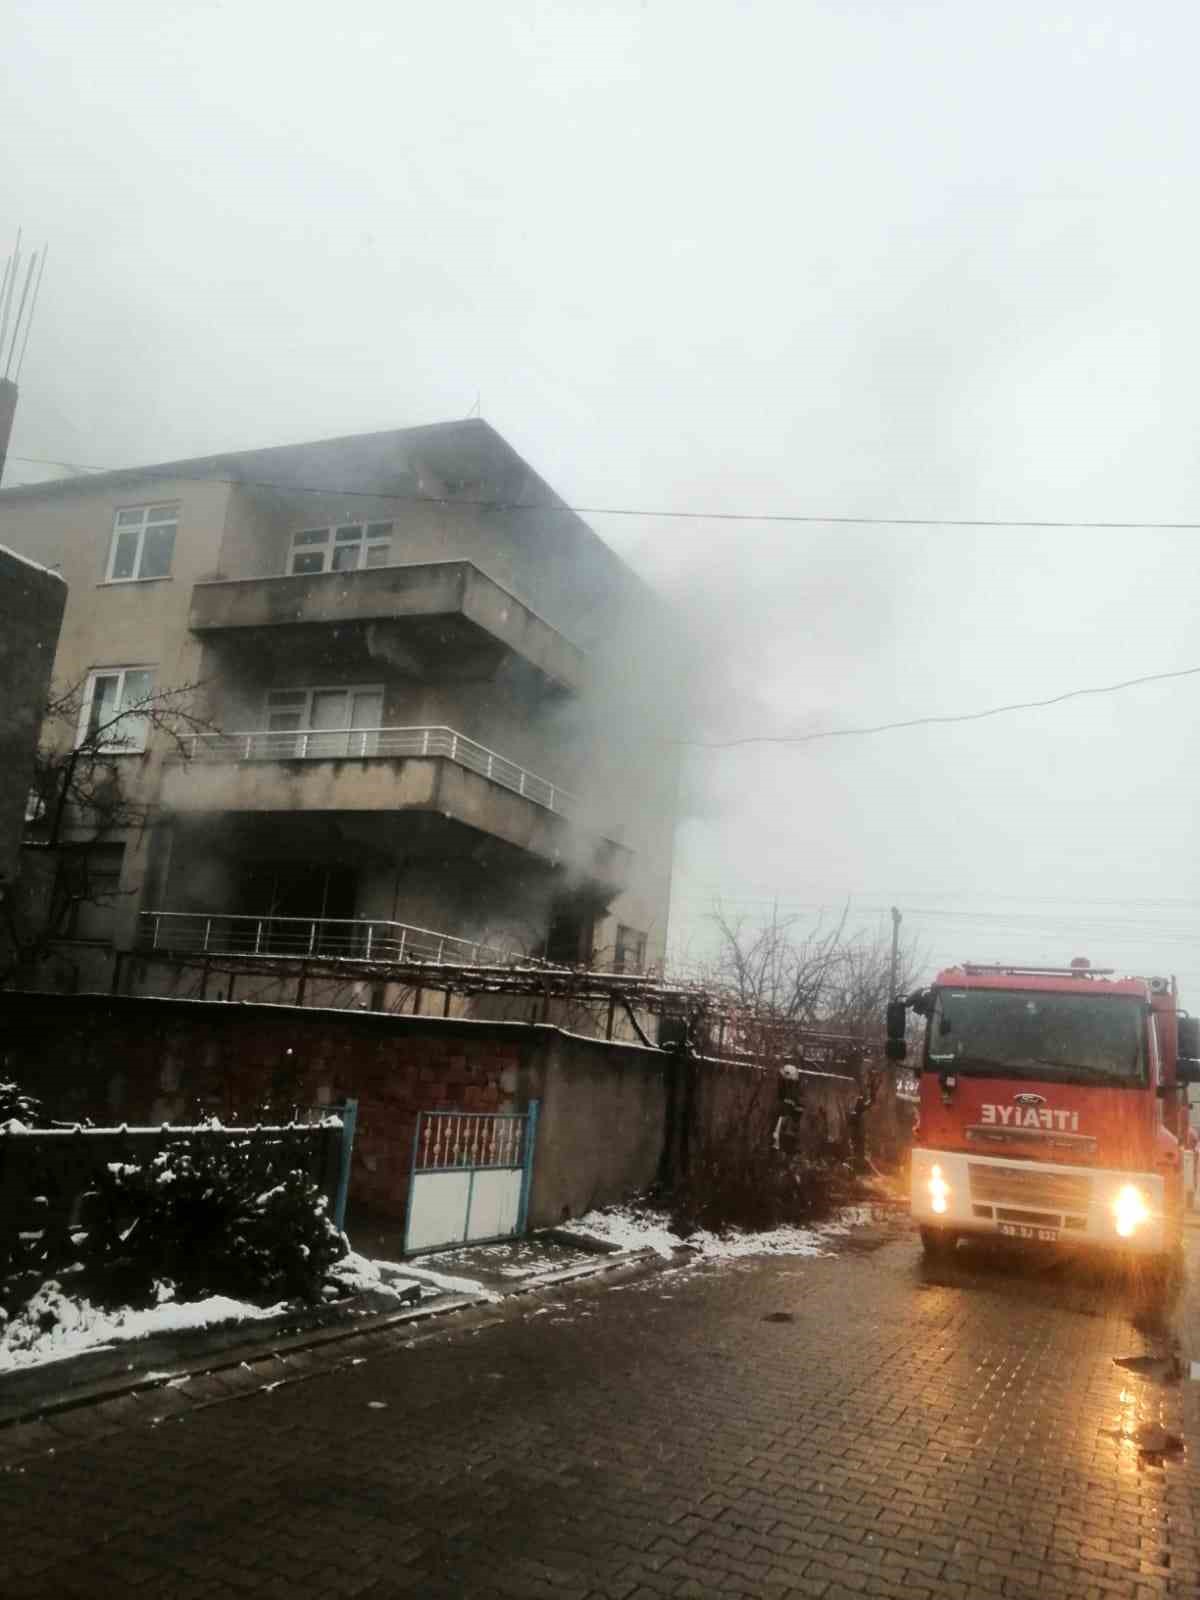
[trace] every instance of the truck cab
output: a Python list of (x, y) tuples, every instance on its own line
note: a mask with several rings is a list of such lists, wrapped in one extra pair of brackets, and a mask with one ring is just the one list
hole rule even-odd
[(964, 1235), (993, 1235), (1038, 1242), (1077, 1244), (1168, 1261), (1182, 1244), (1184, 1152), (1187, 1141), (1186, 1085), (1200, 1075), (1198, 1063), (1179, 1055), (1195, 1024), (1180, 1017), (1173, 979), (1116, 978), (1080, 960), (1065, 969), (964, 964), (941, 971), (930, 987), (905, 1002), (925, 1019), (912, 1164), (911, 1207), (927, 1254), (944, 1255)]

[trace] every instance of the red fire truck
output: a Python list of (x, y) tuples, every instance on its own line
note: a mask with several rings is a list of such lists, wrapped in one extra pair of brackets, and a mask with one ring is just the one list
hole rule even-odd
[(1180, 1012), (1173, 978), (1119, 978), (1080, 959), (1064, 969), (967, 964), (941, 971), (930, 987), (888, 1006), (888, 1058), (902, 1061), (907, 1008), (927, 1021), (919, 1071), (919, 1106), (912, 1159), (912, 1209), (927, 1255), (943, 1255), (966, 1235), (998, 1235), (1025, 1240), (1098, 1246), (1170, 1263), (1181, 1246), (1184, 1210), (1184, 1155), (1189, 1141), (1187, 1085), (1200, 1079), (1200, 1021)]

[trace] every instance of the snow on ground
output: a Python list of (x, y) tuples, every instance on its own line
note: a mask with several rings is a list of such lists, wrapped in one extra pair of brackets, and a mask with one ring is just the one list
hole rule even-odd
[(177, 1303), (165, 1292), (159, 1304), (150, 1309), (100, 1309), (86, 1300), (69, 1297), (56, 1280), (48, 1280), (0, 1332), (0, 1372), (44, 1364), (154, 1334), (188, 1331), (222, 1324), (255, 1321), (280, 1315), (289, 1308), (284, 1302), (264, 1309), (217, 1294), (198, 1301)]
[(723, 1237), (701, 1230), (684, 1239), (672, 1231), (666, 1213), (625, 1207), (593, 1211), (566, 1224), (572, 1233), (583, 1234), (628, 1250), (652, 1249), (667, 1258), (681, 1246), (692, 1250), (705, 1259), (729, 1259), (768, 1254), (811, 1257), (829, 1254), (828, 1241), (832, 1236), (848, 1234), (852, 1227), (872, 1221), (870, 1206), (847, 1207), (833, 1219), (806, 1227), (787, 1225), (763, 1232), (731, 1231)]
[[(295, 1308), (286, 1301), (264, 1308), (216, 1294), (193, 1302), (175, 1302), (173, 1287), (165, 1282), (157, 1286), (158, 1304), (149, 1309), (102, 1308), (65, 1291), (61, 1282), (49, 1279), (6, 1324), (0, 1312), (0, 1373), (46, 1364), (158, 1334), (189, 1331), (272, 1318)], [(406, 1290), (418, 1287), (423, 1300), (447, 1293), (491, 1300), (501, 1298), (474, 1280), (385, 1261), (374, 1261), (352, 1252), (330, 1269), (327, 1280), (348, 1294), (369, 1292), (402, 1301)]]
[(503, 1280), (533, 1280), (551, 1272), (594, 1263), (595, 1257), (591, 1251), (580, 1248), (572, 1249), (536, 1236), (528, 1239), (516, 1239), (490, 1244), (469, 1245), (458, 1249), (438, 1252), (438, 1261), (459, 1270), (463, 1268), (496, 1275)]
[(406, 1268), (393, 1263), (372, 1260), (352, 1250), (327, 1271), (327, 1280), (351, 1294), (368, 1292), (403, 1299), (406, 1292), (421, 1286), (416, 1276)]
[(423, 1292), (428, 1289), (434, 1292), (468, 1296), (493, 1301), (499, 1300), (501, 1296), (477, 1281), (469, 1278), (453, 1276), (407, 1262), (402, 1265), (380, 1261), (373, 1264), (386, 1276), (390, 1274), (417, 1282), (422, 1288)]

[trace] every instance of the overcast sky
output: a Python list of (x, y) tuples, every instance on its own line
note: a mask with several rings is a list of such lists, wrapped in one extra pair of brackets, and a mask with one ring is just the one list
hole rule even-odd
[[(1199, 12), (1189, 4), (908, 3), (904, 0), (548, 0), (354, 0), (329, 12), (285, 2), (134, 4), (36, 0), (8, 14), (0, 225), (50, 243), (49, 267), (22, 381), (13, 455), (110, 466), (483, 413), (570, 502), (586, 506), (945, 518), (1200, 521), (1197, 403)], [(1128, 970), (1175, 970), (1200, 1011), (1200, 868), (1193, 819), (1200, 778), (1196, 677), (986, 722), (787, 747), (744, 746), (691, 760), (673, 914), (676, 948), (699, 951), (713, 895), (753, 915), (773, 901), (805, 913), (851, 900), (858, 924), (897, 902), (934, 963), (958, 958), (1112, 962)], [(1200, 663), (1196, 533), (858, 528), (594, 516), (594, 527), (655, 583), (683, 600), (730, 692), (710, 736), (787, 733), (968, 710)], [(11, 457), (6, 482), (34, 481), (54, 470)]]

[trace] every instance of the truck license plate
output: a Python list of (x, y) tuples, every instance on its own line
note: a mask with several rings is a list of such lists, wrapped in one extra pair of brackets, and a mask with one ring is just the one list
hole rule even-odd
[(1055, 1229), (1043, 1228), (1025, 1225), (1002, 1223), (998, 1225), (1000, 1234), (1012, 1237), (1035, 1240), (1045, 1242), (1056, 1242), (1059, 1237), (1059, 1231)]

